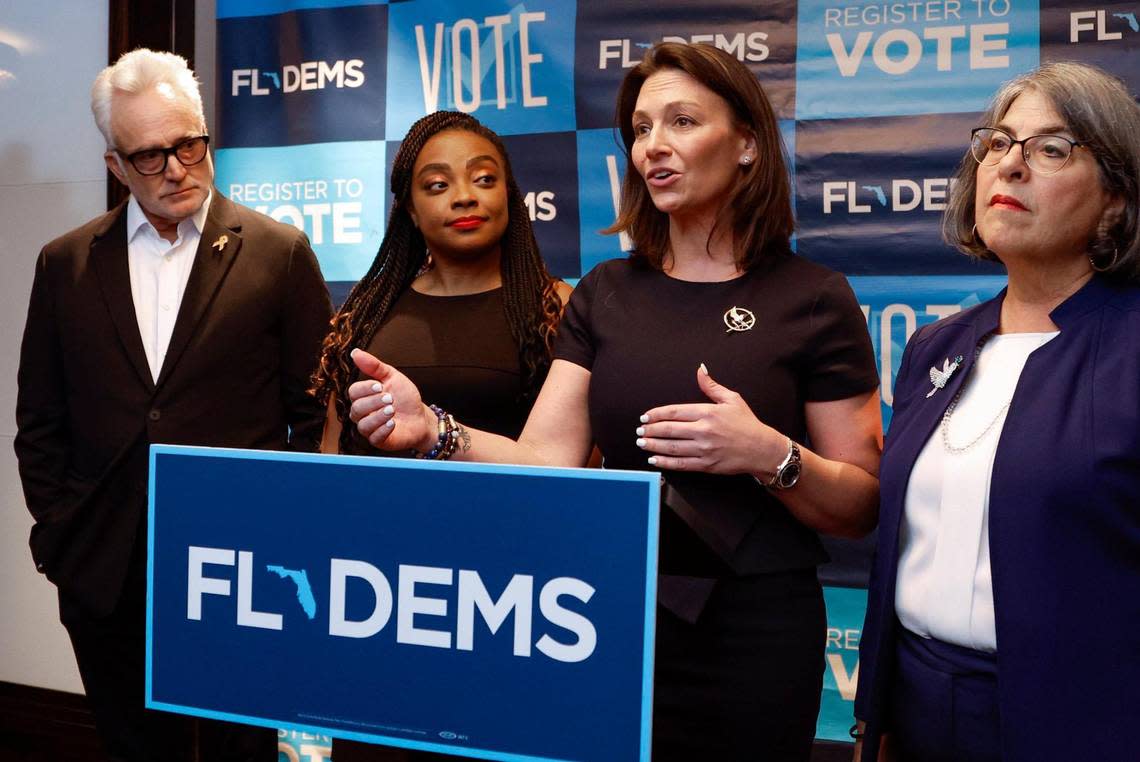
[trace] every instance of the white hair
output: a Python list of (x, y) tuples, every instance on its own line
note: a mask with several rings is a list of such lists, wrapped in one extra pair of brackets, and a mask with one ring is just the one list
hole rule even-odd
[(124, 54), (114, 64), (103, 69), (97, 77), (91, 89), (91, 108), (98, 128), (104, 137), (108, 149), (115, 148), (111, 127), (112, 99), (115, 92), (131, 94), (141, 93), (164, 84), (183, 97), (192, 109), (205, 129), (205, 120), (198, 79), (184, 58), (175, 54), (140, 48)]

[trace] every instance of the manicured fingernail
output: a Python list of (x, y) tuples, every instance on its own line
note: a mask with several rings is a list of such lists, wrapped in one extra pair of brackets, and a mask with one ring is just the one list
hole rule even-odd
[(381, 383), (377, 382), (372, 385), (371, 392), (378, 393), (383, 391), (383, 387)]
[(657, 458), (655, 457), (650, 457), (647, 459), (647, 463), (652, 466), (658, 465), (657, 464)]
[(642, 414), (639, 419), (641, 423), (648, 423), (649, 421), (649, 416), (646, 414)]
[(642, 438), (638, 438), (636, 441), (636, 445), (640, 448), (644, 448), (646, 445), (646, 439)]
[(635, 430), (635, 434), (640, 437), (645, 435), (645, 428), (646, 427), (642, 426), (641, 427), (637, 427)]
[(350, 352), (350, 356), (356, 356), (354, 355), (361, 351), (359, 348), (353, 348)]
[(386, 428), (390, 428), (394, 427), (395, 423), (394, 419), (389, 419), (384, 425)]
[(709, 375), (708, 370), (705, 364), (702, 362), (699, 366), (699, 371), (706, 375)]
[(384, 415), (391, 416), (394, 412), (394, 408), (391, 404), (383, 408)]
[(384, 403), (392, 403), (392, 397), (390, 393), (386, 393), (382, 395), (381, 400)]

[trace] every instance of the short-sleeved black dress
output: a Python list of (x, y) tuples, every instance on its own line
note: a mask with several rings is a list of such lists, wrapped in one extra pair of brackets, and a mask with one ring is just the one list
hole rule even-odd
[[(667, 483), (689, 511), (662, 508), (659, 559), (659, 598), (655, 680), (654, 759), (808, 760), (813, 739), (823, 673), (826, 621), (815, 567), (827, 558), (816, 533), (798, 522), (781, 503), (751, 477), (665, 472)], [(606, 467), (649, 470), (646, 453), (634, 444), (641, 414), (652, 408), (671, 403), (708, 402), (696, 383), (697, 367), (704, 362), (714, 380), (740, 393), (758, 418), (799, 442), (806, 442), (805, 402), (846, 399), (875, 389), (879, 381), (865, 319), (844, 277), (795, 255), (774, 255), (735, 280), (711, 283), (679, 281), (634, 259), (603, 262), (582, 280), (572, 295), (559, 332), (554, 356), (589, 369), (589, 422)]]

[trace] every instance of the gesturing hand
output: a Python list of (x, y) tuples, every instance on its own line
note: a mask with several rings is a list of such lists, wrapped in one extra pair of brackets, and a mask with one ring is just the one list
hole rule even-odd
[(418, 389), (407, 377), (395, 368), (385, 364), (366, 351), (354, 349), (352, 353), (353, 361), (367, 379), (353, 383), (347, 391), (350, 402), (349, 417), (360, 433), (375, 447), (386, 450), (416, 449), (425, 453), (435, 445), (438, 435), (436, 415), (423, 404)]
[(712, 379), (702, 363), (697, 372), (697, 385), (712, 402), (669, 405), (653, 408), (642, 416), (643, 425), (636, 429), (637, 445), (652, 454), (648, 462), (662, 469), (706, 472), (720, 474), (759, 473), (781, 462), (786, 452), (786, 438), (774, 429), (759, 421), (739, 394)]

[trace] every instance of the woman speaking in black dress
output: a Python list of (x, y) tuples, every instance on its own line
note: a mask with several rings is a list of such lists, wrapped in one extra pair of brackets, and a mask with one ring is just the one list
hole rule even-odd
[[(430, 398), (483, 429), (510, 437), (518, 436), (550, 366), (552, 341), (570, 286), (549, 276), (538, 250), (523, 197), (512, 174), (506, 150), (497, 135), (467, 114), (437, 111), (414, 123), (395, 156), (390, 184), (395, 200), (385, 237), (369, 272), (358, 282), (334, 318), (314, 380), (313, 392), (329, 406), (321, 452), (356, 454), (377, 454), (352, 426), (344, 426), (349, 404), (347, 390), (358, 375), (348, 353), (359, 345), (393, 359)], [(333, 752), (338, 762), (365, 760), (444, 759), (450, 757), (337, 740)]]
[(476, 430), (458, 415), (443, 427), (406, 375), (364, 351), (353, 353), (358, 367), (375, 380), (352, 384), (350, 418), (375, 447), (406, 448), (469, 460), (564, 466), (582, 466), (596, 441), (608, 467), (663, 470), (667, 480), (660, 537), (653, 747), (655, 759), (807, 760), (810, 756), (824, 667), (825, 613), (815, 567), (826, 558), (816, 532), (854, 536), (870, 531), (876, 520), (881, 436), (877, 376), (865, 320), (844, 277), (793, 255), (789, 243), (793, 222), (787, 169), (774, 113), (754, 75), (735, 58), (710, 46), (665, 43), (654, 47), (622, 83), (617, 116), (628, 159), (619, 218), (612, 228), (631, 235), (634, 256), (600, 264), (575, 289), (559, 332), (549, 375), (518, 441)]

